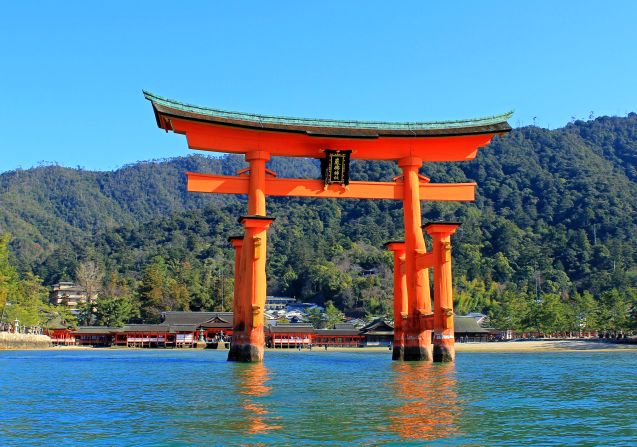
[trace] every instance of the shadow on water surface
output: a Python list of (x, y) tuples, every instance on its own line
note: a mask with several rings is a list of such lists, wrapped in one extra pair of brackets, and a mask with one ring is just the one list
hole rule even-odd
[(457, 396), (457, 383), (455, 365), (451, 363), (447, 364), (435, 364), (420, 362), (397, 362), (392, 364), (393, 373), (389, 385), (399, 403), (390, 415), (391, 429), (404, 439), (430, 441), (453, 437), (460, 434), (459, 426), (462, 410), (462, 403)]

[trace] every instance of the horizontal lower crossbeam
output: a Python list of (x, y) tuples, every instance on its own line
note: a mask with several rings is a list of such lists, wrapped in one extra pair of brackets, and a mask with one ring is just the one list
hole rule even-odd
[[(286, 196), (326, 198), (375, 199), (384, 199), (403, 200), (403, 189), (402, 182), (383, 182), (351, 181), (347, 188), (339, 185), (331, 185), (325, 190), (323, 180), (304, 179), (266, 178), (265, 183), (265, 194), (269, 196)], [(222, 194), (248, 194), (249, 188), (249, 176), (228, 176), (194, 173), (188, 173), (188, 192), (196, 192)], [(420, 199), (431, 201), (475, 201), (475, 193), (476, 183), (435, 184), (420, 182)]]

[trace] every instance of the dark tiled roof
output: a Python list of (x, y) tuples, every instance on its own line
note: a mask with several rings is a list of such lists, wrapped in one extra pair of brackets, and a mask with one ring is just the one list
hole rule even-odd
[(233, 315), (232, 312), (197, 312), (175, 311), (164, 312), (164, 319), (163, 323), (170, 324), (194, 324), (198, 325), (216, 319), (220, 319), (232, 323), (233, 319)]
[(51, 323), (44, 326), (49, 330), (53, 330), (70, 329), (70, 327), (68, 325), (60, 323)]
[(275, 326), (282, 327), (307, 327), (311, 328), (314, 326), (310, 323), (279, 323)]
[(72, 326), (68, 324), (58, 316), (47, 314), (47, 321), (42, 325), (46, 328), (50, 330), (59, 329), (65, 329), (72, 328)]
[(170, 326), (165, 324), (133, 324), (129, 325), (125, 325), (122, 332), (169, 332)]
[(207, 322), (201, 324), (200, 326), (204, 328), (231, 328), (233, 327), (232, 320), (228, 321), (227, 321), (220, 319), (214, 319)]
[(381, 136), (403, 136), (458, 135), (482, 133), (506, 132), (512, 130), (506, 121), (512, 116), (512, 112), (480, 118), (448, 121), (418, 122), (395, 122), (318, 119), (272, 116), (228, 111), (187, 104), (155, 95), (144, 91), (144, 96), (152, 103), (158, 123), (160, 122), (159, 114), (215, 123), (220, 124), (264, 130), (306, 133), (310, 135), (321, 135), (352, 136), (363, 135), (372, 137)]
[(311, 325), (303, 324), (293, 325), (295, 324), (286, 324), (284, 325), (280, 325), (270, 326), (269, 329), (270, 333), (314, 333), (315, 329)]
[(356, 329), (320, 329), (316, 331), (316, 335), (319, 336), (362, 336), (361, 332)]
[(174, 325), (170, 325), (170, 331), (171, 333), (184, 332), (193, 332), (196, 330), (198, 325), (194, 324), (176, 324)]
[(479, 325), (474, 317), (466, 316), (454, 316), (454, 333), (482, 333), (486, 334), (490, 332)]
[(366, 333), (370, 333), (383, 334), (387, 332), (393, 333), (394, 328), (390, 325), (385, 322), (382, 318), (377, 318), (361, 329), (362, 332)]
[(351, 323), (337, 323), (334, 325), (334, 329), (349, 330), (356, 330), (356, 326)]
[(394, 332), (393, 330), (384, 331), (380, 331), (370, 330), (372, 331), (364, 332), (364, 335), (369, 336), (375, 335), (376, 336), (391, 336), (395, 333)]
[(92, 334), (110, 334), (122, 331), (122, 328), (118, 328), (102, 326), (81, 326), (76, 329), (72, 331), (79, 335)]

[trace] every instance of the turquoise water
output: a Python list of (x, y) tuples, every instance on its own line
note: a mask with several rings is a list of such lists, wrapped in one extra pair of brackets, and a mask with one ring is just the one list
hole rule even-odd
[(159, 350), (91, 350), (87, 351), (0, 351), (0, 445), (42, 446), (197, 446), (224, 445), (284, 446), (411, 445), (490, 446), (637, 446), (637, 352), (588, 353), (460, 353), (454, 366), (391, 362), (389, 352), (267, 352), (264, 365), (226, 363), (226, 352)]

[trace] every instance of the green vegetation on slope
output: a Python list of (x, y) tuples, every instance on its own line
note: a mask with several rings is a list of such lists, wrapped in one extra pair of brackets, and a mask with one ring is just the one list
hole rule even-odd
[[(488, 313), (497, 325), (544, 330), (578, 330), (581, 324), (609, 330), (628, 330), (634, 323), (637, 254), (635, 250), (637, 223), (637, 114), (623, 118), (604, 117), (551, 131), (534, 127), (519, 128), (480, 151), (476, 160), (467, 163), (427, 164), (420, 171), (434, 182), (478, 181), (478, 200), (474, 203), (423, 203), (423, 221), (460, 220), (463, 224), (454, 239), (454, 271), (458, 312), (480, 311)], [(95, 260), (106, 275), (117, 275), (130, 291), (129, 295), (146, 320), (154, 319), (164, 309), (229, 309), (232, 295), (232, 252), (225, 238), (241, 231), (236, 219), (245, 212), (245, 197), (186, 194), (184, 171), (232, 174), (246, 165), (237, 155), (217, 158), (195, 156), (131, 165), (114, 172), (95, 173), (52, 166), (0, 174), (0, 230), (12, 233), (14, 260), (20, 271), (37, 273), (48, 285), (61, 279), (72, 279), (80, 261)], [(383, 248), (383, 242), (402, 237), (402, 203), (390, 201), (326, 200), (294, 198), (269, 198), (268, 213), (276, 218), (268, 237), (269, 292), (324, 303), (330, 299), (343, 310), (360, 309), (374, 314), (391, 313), (391, 257)], [(269, 166), (283, 177), (319, 177), (316, 160), (276, 158)], [(352, 164), (352, 179), (387, 180), (400, 172), (394, 163), (359, 161)]]

